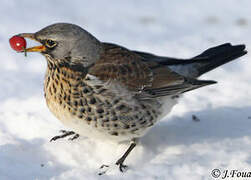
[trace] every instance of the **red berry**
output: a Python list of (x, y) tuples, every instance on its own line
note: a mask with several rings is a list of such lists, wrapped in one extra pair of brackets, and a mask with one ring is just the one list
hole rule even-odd
[(26, 41), (23, 37), (17, 36), (13, 36), (13, 37), (9, 39), (10, 46), (13, 47), (11, 48), (19, 52), (24, 51), (24, 50), (26, 47)]

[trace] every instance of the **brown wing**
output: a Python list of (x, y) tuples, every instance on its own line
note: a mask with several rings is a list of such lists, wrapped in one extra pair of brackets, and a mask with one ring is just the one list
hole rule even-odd
[(101, 80), (106, 82), (109, 81), (113, 81), (120, 84), (125, 87), (129, 90), (134, 91), (140, 91), (145, 87), (152, 86), (153, 76), (151, 69), (147, 65), (147, 64), (141, 61), (141, 57), (135, 54), (124, 48), (117, 46), (112, 46), (107, 45), (104, 52), (101, 56), (99, 61), (96, 62), (94, 66), (91, 67), (88, 73), (97, 77)]
[(161, 65), (156, 62), (150, 61), (142, 61), (142, 57), (138, 55), (131, 51), (119, 46), (111, 44), (104, 44), (105, 50), (98, 61), (90, 69), (88, 73), (95, 76), (100, 80), (104, 82), (108, 82), (119, 83), (130, 91), (135, 92), (139, 98), (153, 98), (163, 96), (171, 96), (175, 95), (194, 89), (210, 84), (215, 83), (212, 81), (200, 81), (193, 79), (188, 79), (172, 71), (165, 66)]

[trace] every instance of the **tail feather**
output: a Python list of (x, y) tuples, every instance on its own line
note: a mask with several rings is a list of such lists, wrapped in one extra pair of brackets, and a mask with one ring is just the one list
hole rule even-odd
[(245, 49), (245, 45), (237, 45), (233, 46), (229, 43), (227, 43), (222, 45), (211, 48), (205, 51), (199, 55), (191, 59), (187, 60), (182, 60), (183, 62), (178, 63), (167, 66), (169, 67), (176, 72), (183, 75), (187, 77), (195, 78), (220, 66), (233, 60), (246, 54), (247, 52)]
[(165, 87), (157, 88), (147, 88), (143, 91), (147, 93), (143, 93), (139, 95), (138, 94), (138, 98), (144, 99), (153, 98), (164, 96), (172, 96), (179, 95), (186, 92), (203, 87), (209, 85), (211, 85), (217, 83), (216, 81), (206, 80), (200, 80), (187, 78), (185, 81), (180, 84), (174, 85), (170, 85)]
[[(245, 45), (236, 45), (234, 46), (229, 43), (227, 43), (209, 49), (197, 56), (187, 60), (183, 59), (179, 59), (167, 57), (163, 57), (143, 52), (135, 51), (134, 52), (142, 57), (144, 61), (149, 62), (149, 66), (156, 74), (160, 74), (160, 76), (156, 75), (158, 82), (163, 78), (164, 80), (169, 82), (172, 72), (176, 78), (171, 78), (177, 82), (172, 85), (172, 83), (165, 86), (155, 86), (144, 89), (145, 93), (141, 93), (138, 98), (152, 98), (164, 96), (173, 96), (181, 94), (185, 92), (193, 90), (198, 88), (216, 83), (216, 81), (202, 80), (198, 80), (197, 77), (222, 65), (246, 54)], [(180, 81), (178, 77), (182, 77), (184, 81)], [(165, 79), (165, 75), (170, 77), (166, 78)], [(159, 69), (163, 70), (163, 68), (165, 73)], [(154, 61), (155, 63), (150, 64)], [(164, 78), (162, 77), (164, 74)]]

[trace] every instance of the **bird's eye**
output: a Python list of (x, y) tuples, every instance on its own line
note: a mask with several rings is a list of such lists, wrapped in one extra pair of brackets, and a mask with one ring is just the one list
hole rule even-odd
[(46, 44), (47, 47), (52, 48), (56, 46), (57, 45), (55, 41), (51, 40), (47, 40), (45, 44)]

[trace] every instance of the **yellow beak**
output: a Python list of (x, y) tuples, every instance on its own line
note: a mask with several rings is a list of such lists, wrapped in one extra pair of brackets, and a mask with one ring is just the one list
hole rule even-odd
[(44, 52), (46, 49), (46, 47), (42, 45), (38, 46), (36, 46), (29, 48), (25, 49), (26, 52)]
[[(44, 52), (46, 49), (47, 48), (43, 45), (39, 45), (41, 46), (36, 46), (28, 48), (23, 51), (27, 52)], [(21, 33), (23, 34), (19, 34), (17, 35), (25, 38), (30, 38), (28, 39), (34, 40), (38, 42), (40, 42), (35, 38), (35, 34), (33, 33)]]

